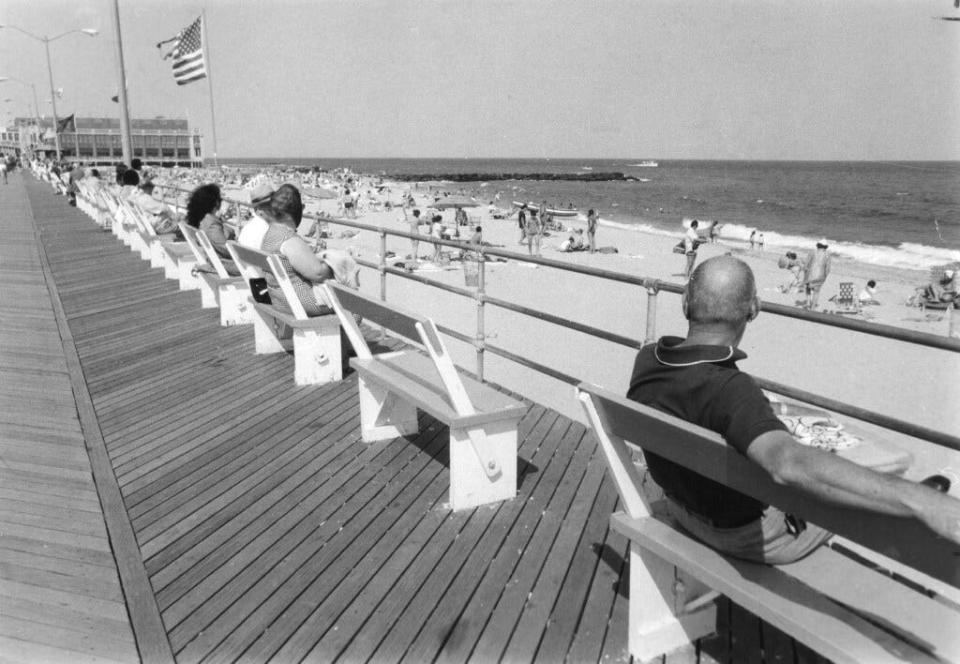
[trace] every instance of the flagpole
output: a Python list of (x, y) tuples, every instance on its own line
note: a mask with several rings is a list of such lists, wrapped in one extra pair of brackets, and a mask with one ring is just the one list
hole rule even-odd
[(119, 0), (114, 0), (114, 22), (116, 35), (117, 55), (120, 79), (119, 84), (120, 120), (122, 157), (126, 165), (131, 164), (133, 151), (132, 150), (130, 123), (127, 95), (125, 69), (121, 33), (119, 6)]
[(211, 122), (211, 126), (214, 166), (219, 167), (218, 160), (216, 130), (216, 124), (214, 108), (214, 100), (212, 82), (212, 75), (209, 50), (209, 40), (207, 32), (208, 27), (205, 10), (202, 10), (202, 17), (203, 33), (201, 41), (204, 51), (204, 55), (206, 67), (206, 76), (208, 83), (208, 91), (210, 106)]

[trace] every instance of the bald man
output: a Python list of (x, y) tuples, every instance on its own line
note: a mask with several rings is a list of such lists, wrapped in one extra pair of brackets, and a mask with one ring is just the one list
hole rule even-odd
[[(917, 518), (937, 533), (960, 544), (960, 501), (922, 485), (871, 471), (834, 455), (796, 442), (773, 412), (767, 400), (752, 378), (735, 365), (747, 356), (737, 348), (749, 322), (757, 317), (760, 306), (753, 273), (747, 264), (729, 255), (707, 259), (692, 272), (681, 303), (688, 322), (687, 338), (665, 337), (639, 351), (627, 396), (632, 399), (721, 434), (731, 446), (767, 471), (778, 483), (801, 489), (819, 498), (840, 505), (871, 509), (880, 513)], [(712, 481), (654, 454), (645, 454), (651, 476), (665, 491), (669, 512), (685, 530), (711, 547), (742, 559), (783, 565), (804, 557), (829, 538), (828, 532)]]

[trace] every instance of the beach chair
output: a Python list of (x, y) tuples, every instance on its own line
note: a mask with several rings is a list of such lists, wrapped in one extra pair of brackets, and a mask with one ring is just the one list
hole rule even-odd
[(853, 282), (840, 282), (838, 293), (832, 300), (835, 306), (834, 313), (841, 314), (861, 314), (861, 309), (860, 304), (855, 292)]
[[(511, 499), (516, 495), (517, 446), (517, 424), (527, 409), (522, 403), (470, 377), (459, 374), (432, 320), (331, 282), (325, 282), (328, 297), (357, 355), (349, 363), (359, 374), (358, 383), (362, 440), (370, 442), (410, 436), (418, 432), (418, 408), (449, 425), (450, 490), (450, 509), (459, 510)], [(426, 354), (413, 350), (373, 354), (358, 327), (355, 316), (379, 326), (396, 336), (425, 349)]]
[[(266, 354), (293, 351), (295, 362), (295, 381), (297, 385), (316, 385), (341, 380), (343, 376), (340, 324), (336, 315), (308, 316), (278, 255), (266, 253), (243, 246), (233, 241), (227, 241), (227, 248), (241, 273), (246, 302), (252, 309), (256, 354)], [(284, 311), (271, 304), (255, 301), (251, 290), (258, 287), (258, 282), (266, 273), (271, 273), (285, 297), (292, 313)]]

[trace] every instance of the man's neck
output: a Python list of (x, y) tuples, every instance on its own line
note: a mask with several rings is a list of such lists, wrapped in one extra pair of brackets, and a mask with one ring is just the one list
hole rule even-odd
[(701, 345), (724, 346), (737, 346), (741, 340), (745, 326), (736, 329), (724, 324), (690, 324), (687, 336), (680, 345), (685, 346)]

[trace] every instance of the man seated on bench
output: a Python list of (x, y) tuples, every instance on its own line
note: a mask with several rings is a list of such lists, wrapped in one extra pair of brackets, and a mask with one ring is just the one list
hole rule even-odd
[[(747, 356), (737, 348), (747, 326), (758, 314), (760, 306), (753, 273), (747, 264), (728, 255), (707, 260), (693, 271), (681, 301), (688, 324), (687, 338), (665, 337), (643, 348), (637, 356), (627, 397), (723, 435), (727, 443), (768, 472), (779, 483), (798, 488), (829, 502), (918, 519), (942, 536), (960, 543), (960, 501), (924, 486), (869, 470), (832, 454), (796, 442), (772, 410), (764, 394), (749, 375), (738, 370), (736, 363)], [(705, 478), (654, 454), (645, 454), (651, 476), (665, 492), (668, 512), (684, 530), (709, 546), (741, 559), (784, 565), (804, 557), (828, 539), (830, 534), (815, 526)]]

